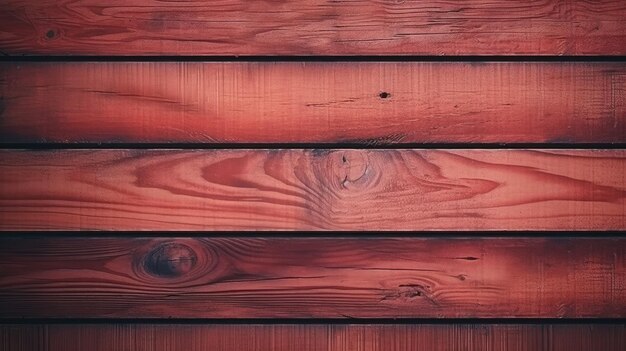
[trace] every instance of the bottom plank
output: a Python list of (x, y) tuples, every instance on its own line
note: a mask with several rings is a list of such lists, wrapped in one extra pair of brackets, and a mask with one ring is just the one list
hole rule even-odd
[(219, 237), (203, 238), (75, 237), (41, 237), (0, 237), (0, 318), (401, 318), (505, 318), (509, 317), (560, 318), (598, 317), (619, 318), (626, 316), (626, 238), (591, 238), (413, 238), (407, 237), (385, 238)]
[(0, 326), (0, 350), (31, 351), (37, 350), (56, 351), (102, 350), (169, 351), (221, 350), (226, 351), (266, 350), (271, 351), (291, 350), (310, 351), (319, 350), (356, 351), (396, 351), (404, 350), (419, 351), (456, 350), (473, 351), (505, 350), (510, 351), (551, 350), (555, 351), (598, 350), (609, 351), (626, 349), (626, 324), (567, 324), (545, 325), (524, 324), (486, 325), (463, 324), (389, 325), (143, 325), (119, 324), (89, 325), (4, 325)]

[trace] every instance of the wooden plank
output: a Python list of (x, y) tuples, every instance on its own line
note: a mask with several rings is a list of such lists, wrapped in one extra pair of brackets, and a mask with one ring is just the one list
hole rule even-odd
[(557, 351), (586, 351), (590, 350), (619, 351), (626, 349), (626, 326), (622, 324), (526, 325), (522, 324), (504, 325), (459, 324), (443, 325), (426, 324), (412, 325), (148, 325), (127, 324), (107, 325), (76, 325), (35, 324), (31, 325), (0, 325), (0, 343), (4, 350), (21, 351), (45, 350), (50, 351), (97, 351), (124, 350), (147, 351), (204, 351), (208, 350), (231, 351), (383, 351), (483, 351), (487, 350), (532, 351), (546, 350)]
[(0, 238), (0, 307), (4, 318), (360, 318), (393, 318), (414, 317), (437, 318), (530, 317), (534, 318), (623, 317), (626, 313), (626, 239), (620, 238), (335, 238), (128, 238), (61, 238), (48, 236), (35, 238)]
[(63, 150), (31, 151), (9, 150), (0, 151), (0, 230), (397, 230), (626, 230), (626, 150), (373, 150)]
[(470, 0), (457, 3), (443, 0), (385, 2), (375, 1), (287, 0), (279, 2), (251, 2), (243, 0), (165, 2), (154, 0), (126, 0), (122, 1), (98, 0), (74, 1), (44, 0), (2, 0), (0, 18), (0, 50), (6, 55), (227, 55), (537, 55), (626, 55), (626, 6), (622, 0), (538, 0), (521, 2), (504, 0)]
[(75, 63), (0, 63), (0, 142), (130, 142), (333, 143), (380, 144), (438, 142), (489, 143), (516, 142), (626, 142), (626, 65), (619, 63), (565, 63), (531, 62), (523, 63), (351, 62), (339, 63), (259, 62), (253, 63), (145, 62)]

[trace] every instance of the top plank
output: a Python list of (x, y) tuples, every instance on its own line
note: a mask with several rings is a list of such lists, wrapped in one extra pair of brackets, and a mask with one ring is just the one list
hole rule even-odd
[(446, 1), (436, 0), (275, 0), (257, 1), (243, 0), (197, 1), (119, 0), (0, 0), (0, 51), (6, 55), (622, 55), (626, 54), (626, 4), (623, 0), (533, 0), (525, 1), (491, 0)]

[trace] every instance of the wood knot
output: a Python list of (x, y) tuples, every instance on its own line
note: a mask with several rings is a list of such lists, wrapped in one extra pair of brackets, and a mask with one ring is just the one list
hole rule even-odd
[(155, 276), (171, 278), (180, 277), (188, 273), (193, 269), (197, 262), (197, 256), (193, 249), (183, 244), (170, 242), (159, 245), (148, 253), (144, 262), (146, 271)]
[(50, 40), (54, 39), (57, 35), (57, 31), (56, 31), (53, 29), (49, 29), (45, 34), (46, 39)]
[(423, 296), (423, 295), (428, 287), (422, 286), (424, 285), (414, 284), (406, 284), (402, 285), (397, 286), (399, 289), (398, 294), (400, 297), (409, 298), (419, 297)]
[(341, 158), (338, 164), (337, 172), (342, 188), (347, 188), (351, 184), (357, 183), (363, 179), (368, 170), (368, 159), (367, 154), (361, 151), (351, 150), (347, 150), (341, 153)]

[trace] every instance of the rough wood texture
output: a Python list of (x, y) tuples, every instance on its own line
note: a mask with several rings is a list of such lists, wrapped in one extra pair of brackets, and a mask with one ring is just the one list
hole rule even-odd
[(0, 349), (15, 351), (100, 351), (123, 350), (146, 351), (289, 351), (299, 350), (306, 351), (486, 351), (504, 350), (511, 351), (587, 351), (591, 350), (622, 351), (626, 348), (626, 326), (622, 324), (610, 325), (597, 324), (555, 325), (476, 325), (461, 324), (439, 325), (253, 325), (49, 325), (0, 325)]
[(451, 230), (625, 230), (626, 150), (262, 150), (67, 150), (33, 151), (5, 150), (0, 153), (0, 229), (6, 230)]
[(0, 63), (0, 142), (173, 142), (322, 143), (345, 142), (360, 144), (385, 144), (403, 142), (626, 142), (626, 65), (619, 63), (371, 63), (364, 62), (330, 63), (168, 63)]
[(446, 239), (424, 238), (193, 238), (6, 238), (0, 238), (0, 309), (4, 318), (128, 317), (133, 318), (382, 318), (411, 317), (443, 318), (466, 317), (623, 317), (626, 313), (626, 238), (560, 238)]
[(362, 54), (383, 55), (518, 55), (622, 55), (626, 53), (626, 4), (621, 0), (538, 0), (520, 1), (498, 0), (473, 0), (458, 2), (438, 0), (418, 1), (384, 1), (362, 0), (355, 1), (307, 0), (257, 1), (235, 0), (210, 1), (106, 0), (2, 0), (0, 16), (0, 51), (6, 55), (36, 54), (59, 55), (71, 54), (92, 55), (356, 55)]

